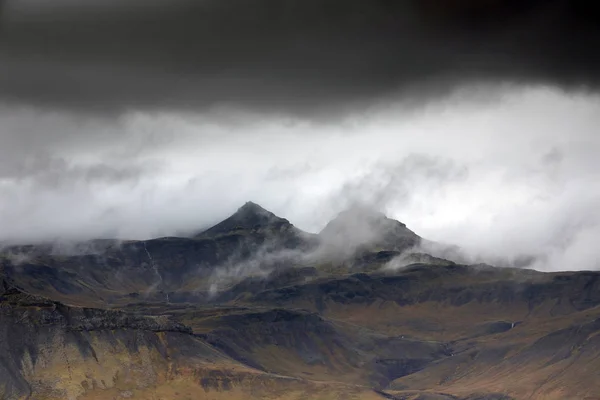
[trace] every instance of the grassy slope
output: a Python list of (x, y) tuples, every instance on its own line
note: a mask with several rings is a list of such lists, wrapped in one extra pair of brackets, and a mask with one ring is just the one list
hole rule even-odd
[[(198, 371), (230, 371), (233, 364), (248, 370), (252, 379), (234, 378), (235, 384), (206, 389), (195, 376), (203, 374), (190, 367), (169, 376), (166, 372), (152, 375), (156, 382), (137, 388), (147, 372), (132, 379), (129, 386), (114, 378), (116, 371), (137, 370), (131, 366), (142, 362), (127, 349), (106, 345), (113, 342), (107, 335), (90, 338), (98, 352), (108, 357), (101, 362), (78, 358), (75, 348), (72, 353), (47, 353), (47, 360), (34, 365), (29, 379), (50, 381), (58, 375), (63, 390), (96, 398), (116, 398), (130, 391), (142, 399), (154, 394), (165, 399), (189, 396), (200, 399), (242, 395), (257, 381), (267, 380), (253, 393), (258, 398), (341, 398), (382, 396), (366, 388), (381, 383), (381, 371), (374, 372), (376, 359), (386, 355), (357, 344), (377, 335), (422, 343), (447, 343), (452, 347), (453, 355), (433, 360), (424, 369), (393, 380), (387, 389), (396, 396), (408, 396), (407, 389), (466, 397), (474, 393), (505, 393), (515, 398), (593, 398), (600, 388), (595, 377), (600, 365), (600, 326), (595, 322), (600, 315), (597, 307), (597, 275), (588, 273), (570, 274), (541, 274), (527, 271), (476, 269), (466, 270), (459, 266), (414, 266), (388, 275), (374, 275), (370, 278), (345, 276), (322, 278), (303, 284), (296, 284), (245, 296), (242, 302), (234, 300), (230, 309), (187, 307), (159, 305), (155, 310), (133, 307), (138, 313), (166, 313), (175, 315), (199, 333), (221, 336), (238, 332), (230, 341), (242, 351), (232, 356), (239, 361), (241, 357), (256, 368), (245, 367), (220, 353), (227, 361), (212, 363), (197, 359), (192, 362)], [(303, 308), (318, 313), (322, 321), (314, 325), (276, 325), (270, 330), (262, 319), (238, 322), (236, 315), (262, 313), (274, 307), (289, 309)], [(172, 361), (145, 355), (154, 371), (174, 371)], [(65, 300), (83, 304), (90, 300), (85, 294), (63, 295)], [(70, 372), (66, 376), (64, 354), (69, 354)], [(224, 379), (213, 372), (209, 380), (220, 382)], [(277, 378), (268, 373), (289, 376), (300, 380)], [(335, 329), (332, 334), (322, 331), (324, 327)], [(113, 364), (116, 359), (127, 360), (118, 366)], [(173, 343), (170, 348), (179, 348), (181, 344)], [(299, 386), (292, 390), (289, 381)], [(50, 341), (46, 348), (56, 347)]]

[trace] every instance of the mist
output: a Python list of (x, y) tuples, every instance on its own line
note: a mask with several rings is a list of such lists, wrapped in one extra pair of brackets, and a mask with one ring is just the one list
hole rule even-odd
[(118, 118), (86, 117), (73, 113), (9, 106), (1, 110), (3, 146), (0, 151), (3, 166), (0, 181), (0, 241), (8, 243), (104, 238), (139, 239), (190, 234), (200, 231), (228, 216), (250, 199), (306, 231), (319, 232), (337, 213), (358, 202), (385, 213), (426, 239), (460, 246), (476, 259), (504, 260), (510, 264), (529, 256), (535, 258), (534, 268), (544, 270), (598, 269), (599, 253), (592, 244), (600, 229), (597, 207), (600, 200), (600, 171), (596, 155), (600, 145), (596, 129), (600, 121), (600, 98), (587, 92), (571, 93), (545, 86), (484, 85), (465, 88), (420, 108), (406, 107), (402, 101), (370, 107), (332, 122), (279, 114), (271, 116), (230, 107), (217, 108), (204, 112), (127, 113)]

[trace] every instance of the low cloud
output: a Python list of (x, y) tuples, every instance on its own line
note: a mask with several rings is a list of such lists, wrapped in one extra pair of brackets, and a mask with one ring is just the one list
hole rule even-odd
[[(13, 243), (101, 238), (142, 239), (200, 231), (224, 218), (250, 199), (310, 232), (319, 232), (336, 214), (356, 202), (365, 203), (404, 223), (418, 235), (438, 242), (456, 244), (476, 257), (515, 261), (533, 257), (535, 269), (597, 269), (598, 253), (589, 243), (598, 232), (597, 206), (600, 202), (597, 151), (600, 147), (597, 131), (600, 103), (597, 96), (586, 94), (569, 95), (546, 87), (490, 87), (483, 98), (475, 91), (462, 92), (419, 109), (405, 109), (401, 103), (368, 109), (334, 123), (279, 116), (267, 117), (234, 109), (215, 110), (202, 114), (168, 113), (155, 114), (131, 113), (112, 121), (82, 119), (67, 113), (34, 113), (4, 107), (1, 116), (12, 116), (0, 130), (2, 141), (12, 145), (1, 149), (3, 170), (0, 180), (0, 241)], [(77, 136), (78, 128), (86, 129), (87, 135)]]
[(218, 292), (228, 288), (246, 278), (252, 277), (259, 278), (266, 278), (272, 273), (277, 270), (283, 270), (287, 268), (292, 268), (302, 265), (303, 261), (307, 259), (308, 254), (301, 250), (281, 249), (273, 250), (267, 243), (256, 250), (249, 258), (241, 259), (238, 254), (233, 254), (222, 264), (215, 267), (208, 281), (208, 291), (210, 296), (215, 296)]

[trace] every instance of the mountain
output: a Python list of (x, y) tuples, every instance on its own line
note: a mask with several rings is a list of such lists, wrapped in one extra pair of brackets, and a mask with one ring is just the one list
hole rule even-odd
[(323, 394), (331, 397), (357, 394), (372, 399), (381, 398), (372, 390), (342, 385), (324, 388), (315, 383), (296, 380), (254, 369), (229, 357), (192, 332), (190, 328), (161, 316), (142, 316), (119, 311), (71, 307), (42, 297), (29, 294), (3, 278), (0, 285), (0, 399), (112, 399), (147, 398), (166, 399), (193, 398), (228, 399), (247, 398), (244, 393), (250, 391), (255, 399), (276, 396), (291, 391), (300, 396)]
[(99, 240), (85, 243), (13, 246), (0, 251), (0, 399), (264, 399), (497, 399), (595, 399), (600, 390), (596, 372), (600, 364), (600, 272), (541, 273), (533, 270), (464, 264), (425, 253), (424, 240), (401, 223), (371, 209), (354, 207), (339, 214), (317, 235), (307, 233), (250, 201), (221, 223), (190, 238), (171, 237), (142, 241)]
[(316, 236), (300, 230), (294, 226), (287, 220), (279, 217), (255, 203), (247, 202), (232, 215), (223, 221), (195, 236), (196, 239), (206, 239), (234, 245), (231, 252), (238, 256), (236, 261), (250, 257), (258, 251), (263, 252), (280, 252), (284, 250), (307, 251), (316, 246), (318, 240)]
[(279, 229), (286, 230), (292, 227), (288, 220), (279, 217), (255, 203), (251, 202), (247, 202), (232, 215), (223, 221), (203, 232), (198, 235), (211, 237), (222, 234), (230, 234), (237, 231), (247, 232), (251, 231), (266, 230), (276, 231)]
[(328, 223), (318, 236), (328, 251), (336, 255), (349, 256), (368, 251), (379, 251), (383, 250), (400, 252), (410, 249), (419, 245), (421, 240), (419, 236), (410, 230), (401, 222), (388, 218), (384, 214), (362, 206), (355, 206), (342, 212), (334, 219)]
[(211, 285), (216, 278), (223, 282), (228, 278), (234, 281), (239, 276), (266, 273), (317, 245), (317, 238), (296, 228), (286, 220), (278, 217), (250, 201), (223, 222), (191, 238), (167, 237), (144, 241), (94, 241), (82, 243), (8, 247), (0, 255), (0, 265), (6, 273), (27, 290), (65, 301), (78, 301), (80, 305), (99, 306), (106, 304), (119, 304), (141, 298), (150, 301), (180, 302), (185, 301), (205, 301), (209, 295)]

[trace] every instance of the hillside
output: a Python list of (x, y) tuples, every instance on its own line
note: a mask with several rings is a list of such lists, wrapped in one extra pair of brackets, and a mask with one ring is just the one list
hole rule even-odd
[(189, 238), (170, 237), (144, 241), (94, 241), (59, 249), (53, 244), (14, 246), (0, 252), (0, 399), (282, 399), (589, 399), (600, 399), (600, 384), (596, 378), (600, 362), (600, 272), (546, 273), (485, 265), (465, 265), (422, 253), (420, 237), (401, 223), (371, 210), (354, 208), (341, 213), (317, 235), (306, 233), (254, 203), (247, 203), (226, 220)]

